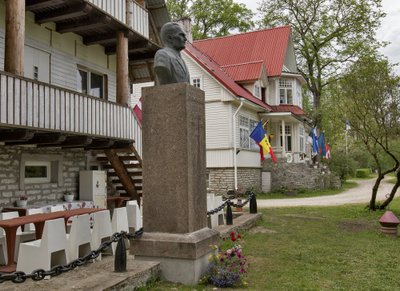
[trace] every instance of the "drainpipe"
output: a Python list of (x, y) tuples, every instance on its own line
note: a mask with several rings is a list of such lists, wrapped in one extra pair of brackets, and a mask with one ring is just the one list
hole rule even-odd
[(238, 189), (237, 182), (237, 160), (236, 156), (237, 156), (236, 150), (237, 152), (236, 141), (236, 116), (240, 110), (243, 105), (243, 98), (239, 98), (240, 102), (240, 104), (239, 106), (233, 115), (233, 129), (232, 127), (233, 135), (233, 143), (234, 149), (233, 153), (234, 171), (234, 190), (236, 190)]

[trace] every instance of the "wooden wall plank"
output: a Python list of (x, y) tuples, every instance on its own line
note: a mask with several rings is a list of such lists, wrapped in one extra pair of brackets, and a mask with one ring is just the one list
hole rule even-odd
[(26, 81), (25, 80), (21, 80), (21, 84), (20, 89), (21, 87), (20, 95), (21, 93), (20, 110), (20, 124), (23, 126), (27, 126), (27, 109), (28, 111), (27, 102), (27, 87), (28, 85)]

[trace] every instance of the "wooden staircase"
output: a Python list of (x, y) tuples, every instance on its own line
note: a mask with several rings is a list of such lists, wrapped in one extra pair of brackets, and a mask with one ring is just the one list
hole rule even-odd
[(135, 148), (132, 145), (131, 147), (118, 149), (110, 149), (100, 152), (96, 152), (96, 161), (100, 164), (102, 169), (107, 171), (108, 180), (111, 181), (117, 191), (121, 196), (125, 196), (140, 201), (142, 194), (142, 160)]

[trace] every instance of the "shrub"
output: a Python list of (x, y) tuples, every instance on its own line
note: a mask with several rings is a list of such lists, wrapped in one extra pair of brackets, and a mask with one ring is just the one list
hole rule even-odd
[(339, 151), (334, 154), (332, 152), (332, 158), (327, 161), (328, 167), (329, 165), (330, 170), (340, 177), (340, 178), (342, 182), (346, 180), (346, 178), (354, 176), (356, 167), (355, 162), (351, 157), (347, 156), (342, 152)]
[(358, 178), (369, 178), (371, 173), (371, 170), (368, 168), (364, 168), (362, 169), (356, 169), (355, 177), (356, 176)]

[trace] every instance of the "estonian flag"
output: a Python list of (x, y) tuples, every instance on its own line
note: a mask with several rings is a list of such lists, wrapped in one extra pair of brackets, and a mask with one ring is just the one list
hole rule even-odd
[(260, 148), (260, 154), (262, 162), (264, 159), (264, 155), (268, 153), (270, 154), (272, 159), (274, 163), (277, 163), (277, 160), (274, 154), (271, 146), (269, 142), (267, 137), (267, 133), (263, 127), (261, 122), (259, 122), (250, 135), (251, 138), (258, 144)]

